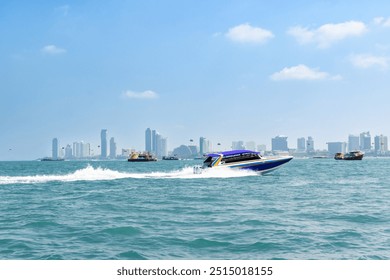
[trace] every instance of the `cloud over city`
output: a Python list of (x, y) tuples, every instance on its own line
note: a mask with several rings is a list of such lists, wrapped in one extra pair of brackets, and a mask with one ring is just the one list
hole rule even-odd
[(128, 90), (123, 93), (123, 97), (130, 99), (156, 99), (158, 98), (158, 94), (156, 92), (149, 90), (148, 90), (141, 92), (136, 92)]
[(350, 56), (350, 60), (353, 65), (358, 68), (366, 68), (377, 67), (383, 69), (387, 69), (389, 65), (389, 61), (390, 61), (389, 57), (381, 56), (376, 56), (369, 54), (358, 54), (356, 55), (352, 55)]
[(328, 79), (333, 80), (337, 80), (341, 79), (341, 76), (337, 75), (338, 76), (333, 76), (326, 72), (323, 72), (318, 69), (313, 68), (309, 68), (308, 66), (301, 64), (296, 66), (283, 68), (282, 70), (271, 75), (270, 78), (275, 81), (288, 80), (323, 80)]
[(51, 45), (45, 45), (41, 50), (42, 53), (50, 55), (57, 55), (66, 53), (66, 49), (58, 47), (59, 46)]
[(244, 43), (250, 43), (263, 44), (265, 43), (274, 37), (273, 33), (271, 31), (258, 27), (254, 27), (247, 23), (230, 28), (228, 31), (225, 35), (226, 37), (235, 42)]
[(295, 26), (288, 29), (287, 33), (292, 36), (301, 44), (314, 44), (321, 48), (327, 48), (340, 41), (345, 39), (349, 37), (355, 37), (360, 36), (367, 32), (368, 30), (367, 26), (363, 22), (359, 21), (349, 21), (335, 24), (331, 23), (325, 24), (316, 29), (312, 29), (304, 27), (299, 26)]

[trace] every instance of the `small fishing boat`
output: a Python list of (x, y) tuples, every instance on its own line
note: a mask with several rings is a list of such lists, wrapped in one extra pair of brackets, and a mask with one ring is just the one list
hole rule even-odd
[(365, 154), (360, 151), (353, 151), (346, 154), (342, 153), (336, 153), (334, 157), (334, 159), (339, 160), (362, 160), (364, 155)]
[(194, 166), (194, 173), (197, 174), (202, 173), (204, 169), (213, 168), (232, 168), (252, 170), (263, 174), (274, 170), (278, 168), (282, 165), (290, 161), (294, 157), (288, 156), (262, 157), (259, 152), (248, 150), (234, 150), (230, 151), (225, 151), (220, 153), (216, 153), (208, 154), (202, 166)]

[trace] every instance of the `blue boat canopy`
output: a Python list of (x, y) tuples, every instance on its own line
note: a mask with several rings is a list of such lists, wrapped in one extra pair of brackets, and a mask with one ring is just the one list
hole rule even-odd
[(226, 151), (219, 153), (212, 153), (207, 155), (207, 156), (212, 157), (217, 157), (221, 155), (221, 153), (224, 157), (229, 156), (231, 156), (243, 154), (259, 154), (259, 152), (248, 150), (232, 150), (230, 151)]

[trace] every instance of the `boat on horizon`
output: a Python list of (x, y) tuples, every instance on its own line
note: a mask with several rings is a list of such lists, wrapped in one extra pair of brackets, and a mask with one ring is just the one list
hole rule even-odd
[(129, 157), (128, 160), (130, 162), (142, 162), (157, 161), (157, 158), (152, 155), (153, 154), (148, 153), (144, 153), (132, 152)]
[(165, 160), (178, 160), (180, 159), (176, 156), (163, 156), (162, 159)]
[(64, 159), (63, 158), (59, 158), (55, 159), (50, 157), (46, 157), (39, 160), (42, 161), (64, 161)]
[(336, 153), (334, 157), (335, 160), (362, 160), (364, 155), (364, 153), (360, 151), (352, 151), (346, 154), (342, 153)]
[(262, 157), (259, 152), (248, 150), (232, 150), (218, 153), (214, 153), (208, 154), (202, 166), (195, 166), (193, 170), (195, 174), (200, 174), (205, 170), (209, 168), (233, 168), (251, 170), (262, 174), (270, 172), (278, 168), (282, 165), (288, 162), (293, 159), (293, 156), (284, 156)]

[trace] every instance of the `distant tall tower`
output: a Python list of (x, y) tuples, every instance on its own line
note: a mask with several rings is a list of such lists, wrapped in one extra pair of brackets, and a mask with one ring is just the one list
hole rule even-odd
[(156, 137), (158, 133), (156, 130), (152, 130), (152, 140), (151, 142), (152, 146), (152, 150), (151, 150), (153, 154), (154, 152), (154, 155), (157, 151), (157, 141)]
[(103, 159), (107, 158), (107, 129), (102, 129), (101, 132), (101, 158)]
[(356, 151), (360, 149), (360, 143), (359, 138), (360, 140), (359, 136), (351, 135), (349, 135), (348, 140), (348, 149), (351, 153), (351, 151)]
[(314, 141), (312, 137), (310, 135), (307, 139), (306, 144), (307, 148), (306, 149), (307, 153), (313, 153), (315, 150), (314, 145)]
[(151, 154), (152, 150), (152, 132), (150, 128), (147, 128), (145, 132), (145, 150), (146, 152), (150, 152)]
[(287, 137), (285, 136), (280, 135), (274, 138), (273, 137), (271, 142), (272, 146), (272, 150), (275, 151), (288, 151)]
[(369, 132), (362, 132), (360, 135), (360, 149), (363, 151), (370, 151), (371, 149), (371, 137)]
[(58, 160), (58, 153), (59, 151), (58, 146), (59, 148), (58, 140), (57, 138), (53, 138), (52, 143), (52, 159), (56, 160), (57, 158)]
[(203, 155), (206, 151), (206, 138), (202, 137), (200, 137), (199, 142), (200, 155), (203, 156)]
[(111, 136), (110, 141), (110, 152), (109, 157), (112, 159), (116, 158), (116, 151), (117, 147), (113, 136), (112, 138)]
[(306, 141), (304, 137), (300, 137), (302, 138), (298, 138), (297, 141), (297, 150), (301, 152), (305, 151), (306, 149)]

